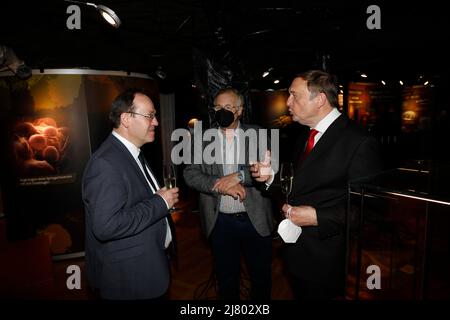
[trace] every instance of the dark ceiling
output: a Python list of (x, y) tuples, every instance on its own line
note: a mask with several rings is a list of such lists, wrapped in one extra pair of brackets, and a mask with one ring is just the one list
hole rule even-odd
[[(17, 55), (33, 68), (61, 68), (84, 67), (103, 70), (119, 70), (152, 74), (160, 65), (171, 80), (191, 79), (193, 74), (193, 55), (204, 55), (221, 64), (226, 65), (256, 85), (261, 85), (261, 74), (269, 68), (274, 68), (271, 77), (281, 78), (280, 86), (286, 86), (288, 79), (297, 72), (326, 64), (330, 70), (346, 78), (356, 77), (356, 71), (366, 72), (373, 78), (413, 78), (422, 74), (434, 75), (443, 73), (448, 67), (449, 50), (447, 44), (450, 30), (447, 12), (443, 7), (443, 2), (423, 1), (419, 4), (402, 1), (391, 3), (360, 1), (265, 1), (251, 2), (232, 0), (224, 1), (190, 0), (161, 0), (139, 1), (107, 0), (95, 3), (108, 6), (118, 14), (122, 21), (122, 27), (115, 29), (105, 23), (93, 7), (81, 5), (81, 30), (68, 30), (66, 26), (68, 1), (3, 1), (0, 7), (0, 44), (13, 48)], [(366, 10), (369, 4), (378, 4), (381, 10), (381, 30), (369, 30), (366, 26), (367, 15)], [(274, 81), (269, 77), (263, 81)]]

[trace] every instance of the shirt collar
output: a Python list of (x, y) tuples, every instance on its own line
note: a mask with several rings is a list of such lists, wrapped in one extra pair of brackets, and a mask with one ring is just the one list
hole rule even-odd
[(323, 134), (328, 128), (341, 114), (338, 110), (337, 108), (333, 108), (331, 112), (330, 112), (316, 125), (314, 129), (318, 131)]
[(137, 159), (141, 150), (137, 147), (131, 142), (122, 136), (117, 132), (114, 130), (113, 129), (112, 133), (119, 141), (123, 143), (128, 150), (132, 155), (135, 160)]
[[(232, 129), (233, 131), (234, 136), (237, 136), (238, 134), (238, 133), (237, 129), (241, 129), (240, 121), (238, 121), (237, 127), (234, 129)], [(219, 126), (218, 130), (220, 135), (223, 137), (224, 134), (221, 128)]]

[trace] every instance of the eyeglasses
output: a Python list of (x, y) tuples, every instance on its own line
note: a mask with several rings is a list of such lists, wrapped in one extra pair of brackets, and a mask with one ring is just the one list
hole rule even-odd
[(144, 117), (150, 120), (153, 120), (156, 116), (156, 114), (155, 113), (151, 113), (147, 115), (141, 114), (142, 113), (132, 112), (128, 112), (126, 113), (132, 114), (139, 115)]
[(225, 109), (231, 111), (233, 111), (238, 110), (236, 109), (240, 107), (238, 106), (233, 106), (229, 104), (223, 106), (219, 105), (214, 105), (214, 107), (213, 107), (215, 111), (220, 111), (218, 110)]

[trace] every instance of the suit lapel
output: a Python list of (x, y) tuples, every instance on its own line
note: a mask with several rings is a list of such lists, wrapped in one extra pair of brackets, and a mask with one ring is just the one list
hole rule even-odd
[[(244, 137), (245, 146), (244, 153), (245, 160), (244, 158), (245, 164), (247, 164), (249, 163), (249, 139), (245, 139)], [(240, 127), (242, 130), (244, 134), (248, 128), (243, 124), (241, 122)], [(239, 144), (237, 147), (237, 150), (239, 150)], [(240, 158), (240, 153), (239, 156)], [(259, 137), (258, 138), (259, 140)], [(240, 142), (241, 144), (241, 141)], [(239, 158), (238, 159), (239, 161)]]
[(304, 161), (300, 165), (300, 170), (303, 170), (313, 163), (317, 159), (323, 154), (327, 152), (335, 143), (341, 136), (340, 132), (347, 126), (348, 122), (348, 118), (344, 115), (341, 114), (329, 127), (308, 155)]
[[(216, 168), (216, 169), (219, 173), (220, 178), (221, 177), (224, 175), (223, 170), (223, 165), (219, 163), (213, 163), (211, 164), (212, 168)], [(211, 141), (204, 141), (203, 143), (203, 147), (202, 151), (204, 151), (205, 147), (209, 144), (214, 142)], [(219, 154), (220, 159), (223, 161), (222, 156), (222, 149), (223, 147), (221, 143), (220, 144), (220, 150), (221, 154)], [(221, 129), (217, 127), (214, 127), (210, 129), (214, 129), (219, 130)], [(216, 158), (216, 154), (214, 153), (213, 157)], [(217, 137), (219, 139), (220, 139), (218, 135)]]
[(304, 151), (306, 144), (306, 143), (308, 136), (309, 128), (306, 126), (301, 126), (305, 128), (303, 129), (299, 132), (297, 142), (295, 143), (294, 152), (292, 155), (292, 163), (293, 163), (295, 167), (294, 169), (301, 168), (299, 167), (303, 164), (300, 160), (301, 156)]
[(109, 138), (111, 142), (111, 144), (115, 146), (123, 157), (125, 157), (126, 161), (129, 161), (130, 163), (134, 168), (140, 180), (146, 187), (151, 193), (152, 191), (143, 174), (136, 161), (128, 150), (114, 135), (110, 134)]

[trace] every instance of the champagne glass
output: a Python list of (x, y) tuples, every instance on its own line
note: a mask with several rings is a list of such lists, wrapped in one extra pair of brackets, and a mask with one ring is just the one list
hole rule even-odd
[(288, 203), (290, 192), (291, 194), (294, 174), (293, 166), (292, 163), (282, 163), (281, 165), (280, 174), (281, 190), (284, 195), (285, 193), (286, 199), (286, 203)]
[[(173, 164), (165, 164), (167, 165), (163, 165), (164, 184), (167, 189), (175, 188), (176, 186), (176, 172), (175, 168)], [(168, 210), (170, 211), (174, 211), (178, 209), (174, 207), (173, 207)]]

